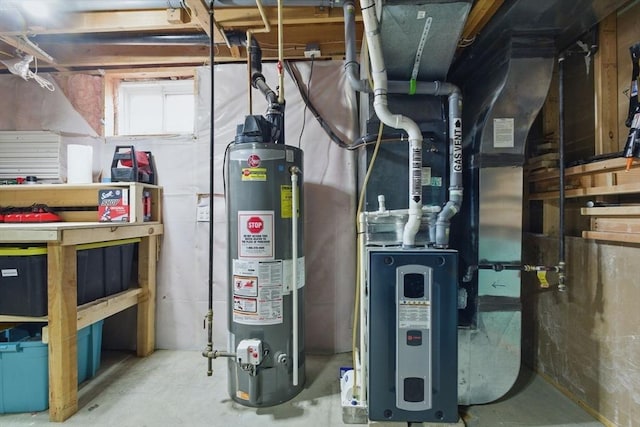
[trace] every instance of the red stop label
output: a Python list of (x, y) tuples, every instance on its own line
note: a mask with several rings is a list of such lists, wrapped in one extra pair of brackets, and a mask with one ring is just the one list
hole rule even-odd
[(264, 222), (263, 221), (260, 217), (255, 216), (248, 218), (247, 224), (247, 228), (250, 233), (255, 234), (259, 233), (263, 230), (264, 226)]

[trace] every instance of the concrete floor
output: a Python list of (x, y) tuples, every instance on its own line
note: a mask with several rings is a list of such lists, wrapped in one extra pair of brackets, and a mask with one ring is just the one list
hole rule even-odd
[[(214, 360), (214, 376), (206, 377), (206, 360), (196, 351), (167, 351), (159, 350), (149, 357), (141, 359), (127, 354), (103, 351), (103, 364), (97, 376), (79, 387), (79, 411), (63, 424), (71, 426), (126, 427), (167, 426), (212, 427), (276, 426), (317, 427), (343, 426), (339, 395), (339, 367), (351, 365), (350, 353), (331, 356), (307, 356), (307, 386), (303, 392), (291, 401), (276, 407), (260, 409), (246, 408), (230, 400), (226, 390), (226, 360)], [(551, 426), (594, 427), (602, 425), (546, 382), (528, 371), (524, 371), (517, 384), (507, 398), (492, 404), (461, 408), (463, 419), (468, 427), (532, 426)], [(0, 415), (0, 427), (49, 425), (48, 411), (33, 413)], [(403, 427), (405, 423), (383, 423), (376, 426)]]

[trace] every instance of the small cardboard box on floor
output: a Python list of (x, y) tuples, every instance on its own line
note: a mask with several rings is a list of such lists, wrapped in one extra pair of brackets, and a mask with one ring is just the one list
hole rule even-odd
[(100, 189), (98, 192), (98, 216), (100, 222), (129, 222), (130, 214), (129, 193), (127, 188), (119, 189)]

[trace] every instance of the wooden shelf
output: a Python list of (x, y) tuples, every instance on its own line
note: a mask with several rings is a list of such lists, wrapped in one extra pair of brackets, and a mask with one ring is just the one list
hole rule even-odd
[(581, 208), (581, 215), (590, 216), (590, 231), (583, 231), (582, 236), (586, 238), (600, 240), (605, 240), (628, 243), (640, 243), (640, 205), (624, 205), (620, 206), (613, 206), (586, 208)]
[(619, 242), (626, 243), (640, 243), (640, 233), (619, 233), (609, 232), (587, 231), (582, 231), (582, 237), (587, 239), (602, 240)]
[[(159, 239), (163, 232), (160, 209), (161, 188), (137, 183), (120, 183), (114, 184), (0, 186), (0, 204), (18, 206), (23, 202), (27, 206), (35, 202), (50, 205), (97, 206), (97, 190), (103, 188), (121, 188), (122, 184), (134, 190), (131, 194), (136, 194), (143, 189), (152, 191), (156, 200), (153, 222), (137, 221), (143, 217), (136, 216), (136, 223), (67, 222), (32, 224), (0, 224), (0, 243), (38, 243), (47, 245), (47, 282), (48, 316), (42, 317), (0, 316), (0, 322), (12, 323), (41, 321), (49, 323), (43, 330), (43, 340), (49, 343), (49, 416), (51, 421), (64, 421), (78, 411), (77, 368), (77, 330), (133, 306), (137, 306), (137, 356), (146, 356), (152, 353), (155, 347), (155, 323), (156, 267)], [(138, 287), (82, 305), (77, 307), (77, 244), (120, 240), (127, 238), (140, 238), (138, 253)]]
[[(606, 196), (615, 196), (625, 194), (640, 194), (640, 165), (636, 161), (630, 169), (626, 172), (626, 158), (616, 158), (572, 167), (565, 170), (565, 198), (572, 198)], [(584, 216), (590, 216), (588, 231), (582, 231), (582, 237), (589, 239), (613, 241), (625, 243), (640, 243), (640, 205), (621, 205), (586, 208), (580, 208), (580, 214)], [(536, 171), (529, 174), (529, 200), (540, 200), (547, 203), (559, 199), (559, 170)], [(585, 223), (582, 228), (588, 228)]]
[[(625, 171), (626, 159), (616, 158), (572, 167), (565, 170), (565, 197), (572, 198), (592, 196), (640, 193), (640, 164), (634, 163), (630, 171)], [(530, 184), (529, 200), (550, 200), (559, 198), (559, 170), (533, 172), (527, 177)]]
[(0, 241), (18, 243), (38, 243), (57, 242), (63, 246), (105, 241), (119, 240), (149, 235), (163, 234), (163, 225), (158, 222), (130, 223), (79, 222), (57, 222), (53, 223), (24, 224), (18, 223), (0, 223)]
[(143, 223), (143, 193), (149, 193), (151, 200), (151, 221), (158, 222), (162, 221), (161, 213), (162, 187), (136, 182), (114, 182), (112, 183), (70, 184), (0, 185), (0, 207), (29, 207), (35, 203), (45, 204), (56, 212), (67, 222), (94, 222), (98, 220), (98, 191), (102, 189), (128, 189), (129, 193), (130, 215), (130, 223)]

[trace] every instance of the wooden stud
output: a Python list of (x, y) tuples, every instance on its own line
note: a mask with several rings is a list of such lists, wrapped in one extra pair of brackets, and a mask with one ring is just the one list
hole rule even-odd
[(141, 357), (151, 354), (155, 348), (155, 321), (156, 299), (156, 268), (158, 245), (158, 241), (157, 236), (153, 235), (142, 239), (139, 248), (138, 273), (138, 281), (142, 291), (139, 297), (137, 316), (137, 355)]
[(48, 244), (48, 290), (49, 342), (48, 350), (49, 356), (49, 415), (51, 421), (64, 421), (76, 412), (78, 408), (77, 384), (78, 380), (77, 363), (77, 271), (76, 247), (71, 246), (62, 246), (55, 242)]
[(594, 59), (595, 110), (595, 155), (618, 152), (618, 104), (617, 67), (616, 12), (601, 21), (599, 28), (599, 47)]

